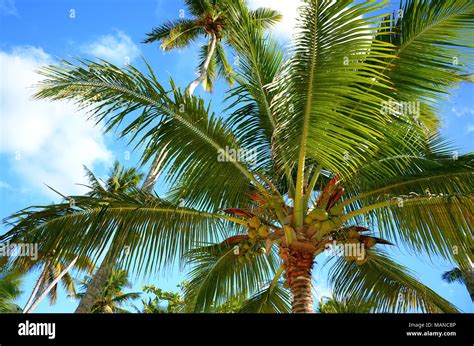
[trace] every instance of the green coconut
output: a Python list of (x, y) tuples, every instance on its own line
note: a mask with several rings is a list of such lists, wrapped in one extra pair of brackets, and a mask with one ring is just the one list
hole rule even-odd
[(333, 216), (339, 216), (343, 215), (344, 209), (343, 211), (343, 206), (340, 205), (332, 207), (329, 211), (329, 214)]
[(313, 222), (313, 218), (312, 220), (311, 216), (307, 215), (304, 219), (304, 223), (307, 224), (311, 224)]
[(324, 221), (328, 219), (329, 215), (326, 210), (325, 210), (321, 208), (317, 208), (317, 209), (312, 210), (309, 215), (313, 220)]
[(331, 220), (327, 220), (323, 222), (322, 222), (321, 226), (321, 230), (320, 228), (322, 234), (325, 235), (331, 232), (335, 227), (334, 222)]

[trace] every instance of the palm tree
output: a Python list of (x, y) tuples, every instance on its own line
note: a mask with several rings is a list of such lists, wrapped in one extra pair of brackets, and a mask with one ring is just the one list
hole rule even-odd
[(471, 299), (474, 301), (474, 269), (468, 270), (463, 269), (456, 267), (452, 269), (443, 273), (441, 278), (448, 283), (457, 282), (465, 285), (470, 295)]
[[(186, 47), (199, 37), (205, 36), (208, 40), (207, 44), (201, 46), (201, 53), (198, 77), (189, 84), (187, 91), (192, 95), (196, 87), (201, 83), (206, 91), (211, 91), (213, 87), (213, 82), (216, 77), (216, 69), (219, 69), (219, 75), (225, 77), (229, 85), (233, 86), (233, 70), (228, 60), (222, 40), (232, 46), (232, 38), (229, 34), (232, 23), (227, 17), (225, 1), (213, 0), (185, 0), (186, 9), (192, 15), (191, 19), (181, 19), (170, 21), (155, 28), (148, 34), (143, 43), (161, 42), (161, 48), (166, 51), (173, 49)], [(245, 8), (252, 20), (264, 28), (268, 28), (281, 20), (281, 15), (272, 9), (262, 8), (252, 11)]]
[(332, 297), (322, 297), (319, 302), (317, 312), (322, 313), (370, 313), (374, 307), (364, 302), (359, 302), (353, 301), (347, 298), (339, 299), (332, 295)]
[[(117, 231), (117, 237), (113, 239), (111, 244), (95, 275), (91, 277), (86, 288), (86, 292), (80, 296), (81, 299), (75, 313), (83, 313), (90, 312), (98, 296), (105, 286), (107, 281), (113, 273), (113, 269), (116, 264), (125, 245), (122, 241), (123, 235)], [(135, 168), (126, 169), (120, 166), (119, 162), (115, 161), (113, 169), (105, 183), (105, 189), (91, 171), (86, 169), (90, 184), (91, 191), (87, 195), (98, 198), (103, 197), (106, 192), (131, 194), (135, 190), (142, 179), (143, 175), (137, 172)]]
[(2, 266), (0, 272), (0, 313), (14, 313), (21, 312), (21, 308), (13, 302), (20, 296), (21, 292), (19, 287), (23, 275), (21, 271), (13, 269), (11, 266)]
[[(192, 95), (198, 85), (202, 84), (206, 91), (212, 91), (214, 80), (219, 75), (224, 77), (231, 87), (234, 81), (234, 75), (232, 66), (228, 61), (226, 52), (222, 40), (232, 47), (233, 41), (230, 35), (232, 22), (228, 20), (225, 7), (223, 1), (213, 0), (185, 0), (187, 11), (192, 14), (192, 19), (180, 19), (168, 22), (152, 30), (144, 42), (149, 44), (160, 40), (162, 49), (166, 51), (187, 46), (199, 37), (203, 36), (207, 37), (207, 44), (201, 46), (201, 53), (198, 71), (198, 77), (190, 83), (186, 90), (188, 94)], [(269, 28), (281, 19), (281, 15), (272, 9), (262, 8), (252, 11), (243, 6), (242, 10), (246, 11), (254, 23), (264, 28)], [(148, 191), (153, 190), (167, 152), (164, 150), (156, 155), (153, 161), (149, 172), (141, 188)]]
[(41, 272), (38, 278), (31, 294), (23, 310), (24, 313), (32, 313), (42, 300), (43, 296), (49, 296), (50, 305), (54, 305), (57, 299), (57, 288), (60, 281), (67, 293), (72, 295), (76, 293), (74, 282), (69, 270), (74, 268), (80, 271), (86, 271), (91, 272), (94, 267), (88, 258), (78, 258), (73, 254), (69, 254), (59, 261), (47, 255), (39, 256), (38, 260), (34, 261), (30, 258), (26, 257), (20, 257), (16, 259), (13, 266), (26, 272), (35, 270), (41, 267)]
[[(438, 137), (434, 103), (463, 79), (473, 58), (466, 52), (473, 27), (474, 3), (467, 1), (419, 2), (415, 0), (404, 2), (402, 18), (379, 14), (384, 2), (345, 3), (309, 0), (300, 9), (299, 32), (286, 59), (279, 45), (256, 24), (241, 0), (225, 2), (227, 26), (232, 43), (242, 62), (235, 73), (239, 84), (228, 93), (230, 102), (226, 121), (211, 112), (202, 99), (183, 92), (171, 82), (171, 94), (159, 83), (150, 66), (146, 75), (131, 66), (121, 69), (106, 62), (83, 62), (43, 68), (46, 79), (40, 84), (37, 98), (73, 100), (91, 106), (99, 123), (107, 115), (108, 129), (129, 120), (121, 135), (144, 133), (136, 142), (145, 145), (143, 161), (165, 148), (169, 154), (164, 162), (172, 188), (166, 200), (144, 190), (135, 194), (107, 193), (99, 197), (77, 197), (79, 210), (33, 228), (27, 226), (45, 210), (64, 207), (60, 204), (32, 209), (0, 240), (12, 239), (26, 226), (35, 239), (44, 239), (44, 248), (71, 249), (97, 258), (103, 250), (100, 245), (116, 233), (118, 224), (131, 249), (125, 265), (140, 274), (171, 266), (178, 257), (192, 265), (187, 295), (196, 311), (208, 311), (238, 295), (249, 297), (248, 304), (256, 311), (281, 311), (290, 289), (292, 312), (314, 312), (311, 277), (314, 260), (331, 245), (343, 246), (345, 256), (332, 258), (329, 276), (335, 295), (348, 297), (376, 305), (375, 311), (457, 311), (455, 307), (417, 280), (409, 270), (391, 260), (382, 247), (400, 243), (416, 254), (424, 253), (454, 261), (453, 245), (466, 254), (471, 245), (469, 217), (473, 207), (473, 154), (462, 155), (453, 161), (450, 148)], [(465, 64), (451, 64), (453, 55)], [(131, 111), (142, 110), (133, 118)]]
[[(131, 284), (128, 279), (128, 273), (120, 269), (113, 270), (105, 285), (100, 292), (96, 299), (90, 312), (93, 313), (128, 313), (130, 312), (122, 307), (122, 305), (140, 297), (140, 293), (134, 292), (127, 293), (123, 292), (124, 288), (130, 288)], [(93, 278), (88, 276), (83, 280), (81, 282), (83, 292), (75, 294), (75, 297), (82, 299), (88, 290), (88, 288)]]

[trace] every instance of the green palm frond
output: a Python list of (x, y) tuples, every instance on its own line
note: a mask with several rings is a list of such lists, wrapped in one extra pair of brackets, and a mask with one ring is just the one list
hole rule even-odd
[[(471, 246), (469, 236), (471, 227), (469, 217), (474, 209), (474, 187), (473, 162), (472, 155), (461, 155), (456, 160), (444, 156), (436, 157), (421, 157), (417, 160), (411, 160), (417, 163), (396, 177), (387, 176), (385, 180), (380, 177), (374, 177), (371, 182), (364, 179), (364, 185), (361, 192), (343, 202), (352, 212), (346, 215), (345, 220), (362, 214), (370, 224), (375, 224), (382, 237), (401, 243), (413, 250), (418, 252), (424, 250), (429, 256), (440, 255), (451, 260), (455, 258), (456, 249), (462, 253), (468, 253)], [(464, 263), (466, 259), (463, 257), (458, 260)]]
[(227, 217), (176, 206), (151, 194), (137, 191), (132, 196), (118, 193), (110, 193), (102, 198), (75, 196), (76, 205), (72, 210), (69, 203), (32, 208), (15, 215), (16, 224), (10, 231), (0, 237), (0, 240), (7, 240), (18, 235), (18, 232), (27, 234), (31, 242), (38, 242), (41, 252), (50, 252), (56, 259), (68, 253), (89, 257), (95, 263), (108, 245), (110, 240), (116, 238), (118, 232), (123, 235), (121, 242), (115, 241), (110, 245), (115, 249), (122, 249), (127, 245), (131, 253), (123, 260), (126, 270), (133, 264), (133, 269), (140, 273), (142, 269), (148, 272), (154, 268), (170, 266), (197, 242), (211, 241), (221, 234)]
[(253, 21), (256, 25), (260, 26), (264, 29), (268, 29), (280, 22), (283, 17), (280, 13), (275, 10), (268, 8), (259, 8), (250, 12), (250, 15)]
[[(381, 17), (375, 16), (366, 16), (367, 12), (380, 10), (382, 4), (372, 2), (365, 2), (349, 7), (343, 2), (335, 3), (313, 0), (300, 8), (300, 17), (299, 26), (302, 32), (295, 38), (291, 60), (285, 65), (273, 84), (273, 88), (278, 92), (271, 104), (277, 119), (275, 138), (277, 150), (285, 152), (287, 156), (277, 158), (283, 167), (298, 162), (297, 187), (297, 195), (301, 189), (303, 178), (305, 156), (314, 158), (322, 167), (341, 174), (353, 171), (355, 167), (375, 154), (380, 140), (390, 134), (383, 132), (388, 123), (400, 121), (396, 117), (383, 116), (380, 111), (380, 105), (384, 98), (383, 92), (392, 88), (390, 82), (382, 75), (385, 65), (372, 63), (392, 56), (388, 52), (394, 47), (390, 44), (375, 40), (373, 36), (379, 30), (372, 25)], [(369, 92), (366, 86), (374, 83), (382, 90), (375, 92)], [(354, 159), (348, 163), (341, 159), (349, 154)], [(407, 145), (399, 140), (399, 145), (403, 147)]]
[(465, 284), (465, 280), (461, 270), (458, 268), (454, 268), (454, 269), (447, 271), (442, 274), (442, 279), (447, 282), (449, 283), (456, 282), (463, 284)]
[(157, 41), (161, 41), (161, 48), (166, 51), (176, 48), (182, 48), (188, 45), (204, 33), (203, 29), (195, 20), (179, 19), (180, 20), (170, 21), (155, 28), (151, 32), (146, 34), (147, 38), (142, 43), (152, 43)]
[(218, 68), (219, 74), (219, 76), (223, 77), (231, 87), (233, 86), (234, 82), (234, 72), (232, 67), (228, 61), (227, 54), (224, 46), (220, 43), (219, 42), (216, 46), (215, 57), (216, 64)]
[(11, 265), (5, 265), (0, 270), (0, 313), (16, 313), (22, 310), (17, 304), (13, 303), (21, 294), (20, 286), (23, 275), (21, 271), (13, 269)]
[(394, 262), (386, 255), (379, 251), (372, 250), (368, 255), (368, 261), (364, 264), (360, 265), (347, 261), (343, 257), (338, 259), (331, 269), (329, 275), (329, 281), (337, 297), (350, 297), (354, 300), (372, 304), (376, 312), (413, 312), (417, 311), (428, 312), (444, 312), (448, 313), (458, 312), (454, 306), (415, 278), (405, 267)]
[(208, 312), (212, 309), (233, 299), (237, 299), (242, 296), (249, 296), (258, 292), (260, 286), (273, 278), (278, 266), (277, 262), (277, 258), (273, 252), (271, 255), (256, 254), (251, 258), (244, 261), (239, 261), (240, 256), (234, 254), (234, 245), (222, 243), (213, 245), (197, 247), (187, 253), (188, 264), (192, 266), (188, 276), (190, 277), (189, 284), (185, 290), (186, 300), (193, 301), (194, 312)]

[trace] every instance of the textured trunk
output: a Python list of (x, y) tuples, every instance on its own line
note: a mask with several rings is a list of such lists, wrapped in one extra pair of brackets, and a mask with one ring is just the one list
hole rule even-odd
[(211, 45), (203, 65), (200, 71), (198, 78), (197, 78), (189, 84), (188, 88), (187, 89), (187, 93), (192, 96), (194, 92), (196, 87), (204, 81), (208, 73), (208, 70), (210, 62), (215, 50), (217, 42), (217, 38), (215, 34), (212, 34), (211, 43)]
[(78, 258), (76, 257), (71, 262), (68, 266), (68, 267), (64, 269), (42, 293), (30, 308), (26, 311), (23, 312), (25, 313), (30, 313), (34, 311), (39, 304), (47, 295), (51, 290), (74, 265)]
[(311, 278), (311, 274), (313, 262), (313, 253), (299, 250), (293, 250), (289, 248), (280, 248), (280, 256), (283, 260), (283, 264), (285, 269), (285, 276), (292, 295), (292, 313), (314, 313)]
[(26, 304), (23, 310), (23, 312), (29, 311), (28, 310), (36, 297), (39, 289), (44, 279), (44, 272), (46, 269), (47, 265), (46, 263), (45, 268), (42, 272)]
[(114, 267), (119, 257), (121, 251), (117, 250), (113, 251), (110, 247), (109, 250), (103, 260), (99, 268), (93, 277), (84, 295), (81, 299), (75, 313), (89, 313), (100, 294), (102, 290), (105, 286), (107, 281), (110, 277)]
[(155, 185), (160, 173), (162, 165), (167, 155), (166, 146), (165, 147), (160, 154), (159, 152), (155, 158), (145, 179), (141, 188), (142, 191), (149, 192), (153, 191)]

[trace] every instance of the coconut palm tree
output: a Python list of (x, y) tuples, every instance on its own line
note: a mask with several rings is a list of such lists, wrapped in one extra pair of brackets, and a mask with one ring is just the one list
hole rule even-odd
[[(59, 283), (61, 283), (68, 294), (72, 295), (76, 293), (73, 279), (68, 269), (71, 263), (73, 263), (70, 269), (75, 269), (81, 271), (86, 271), (91, 272), (94, 267), (88, 258), (76, 258), (75, 254), (70, 254), (60, 261), (51, 257), (47, 255), (41, 256), (35, 261), (28, 257), (18, 257), (12, 266), (25, 272), (31, 272), (40, 268), (41, 272), (37, 279), (31, 294), (23, 310), (24, 313), (32, 313), (42, 300), (42, 296), (49, 296), (50, 305), (55, 305), (57, 298), (57, 292)], [(60, 278), (58, 283), (56, 279)]]
[(330, 297), (322, 297), (319, 301), (317, 312), (322, 313), (370, 313), (373, 308), (374, 307), (369, 304), (362, 302), (356, 302), (351, 300), (347, 298), (339, 299), (333, 295)]
[[(124, 235), (117, 231), (117, 237), (113, 239), (111, 244), (95, 275), (90, 278), (85, 292), (81, 295), (81, 299), (76, 311), (78, 313), (90, 312), (101, 291), (104, 289), (107, 281), (113, 273), (113, 269), (116, 264), (125, 245), (121, 240)], [(91, 189), (87, 196), (102, 198), (105, 192), (120, 193), (130, 194), (136, 189), (142, 179), (143, 175), (137, 172), (135, 168), (124, 169), (126, 167), (121, 167), (119, 162), (115, 161), (114, 166), (109, 176), (105, 182), (105, 188), (101, 184), (91, 171), (86, 168), (86, 172), (89, 179)]]
[[(135, 299), (139, 298), (140, 293), (136, 292), (125, 293), (123, 290), (132, 286), (128, 279), (128, 273), (120, 269), (116, 270), (113, 270), (105, 285), (100, 292), (96, 299), (90, 312), (93, 313), (129, 313), (127, 309), (122, 308), (123, 304), (130, 302)], [(84, 295), (85, 295), (92, 280), (92, 277), (87, 276), (81, 283), (83, 292), (78, 293), (74, 296), (82, 299)]]
[[(198, 77), (189, 84), (187, 91), (192, 95), (197, 85), (202, 84), (206, 91), (211, 91), (216, 74), (216, 68), (221, 76), (225, 77), (229, 85), (233, 86), (233, 70), (231, 65), (228, 61), (226, 52), (222, 40), (232, 46), (232, 37), (229, 37), (229, 27), (233, 23), (227, 19), (226, 7), (223, 1), (213, 0), (185, 0), (186, 9), (191, 15), (190, 19), (183, 18), (165, 23), (153, 29), (147, 36), (143, 43), (153, 43), (157, 41), (161, 41), (161, 48), (166, 51), (173, 49), (186, 47), (199, 37), (207, 37), (208, 43), (201, 46), (201, 53), (198, 71)], [(269, 28), (280, 20), (282, 16), (274, 10), (267, 8), (261, 8), (252, 11), (245, 8), (251, 18), (264, 28)]]
[(0, 313), (14, 313), (21, 312), (21, 308), (13, 302), (21, 295), (20, 285), (23, 273), (21, 271), (14, 269), (10, 266), (3, 265), (0, 269)]
[(466, 269), (457, 267), (443, 273), (441, 278), (448, 283), (457, 282), (465, 285), (468, 292), (469, 292), (471, 298), (474, 302), (474, 270), (471, 264), (471, 268)]
[[(230, 37), (242, 63), (235, 72), (238, 85), (229, 92), (226, 121), (211, 112), (202, 99), (181, 91), (171, 80), (171, 92), (161, 85), (149, 66), (147, 75), (132, 66), (121, 69), (106, 62), (65, 63), (42, 69), (45, 77), (36, 96), (53, 100), (69, 99), (91, 107), (99, 123), (107, 116), (108, 129), (128, 120), (122, 135), (134, 132), (137, 145), (145, 144), (144, 161), (165, 148), (169, 154), (164, 163), (172, 188), (166, 200), (144, 190), (131, 195), (110, 192), (98, 197), (76, 197), (77, 210), (31, 228), (44, 210), (66, 208), (61, 204), (30, 209), (2, 239), (9, 240), (25, 228), (37, 239), (43, 239), (43, 249), (60, 248), (97, 258), (103, 251), (102, 244), (120, 229), (131, 249), (124, 266), (140, 273), (166, 268), (180, 258), (192, 266), (187, 294), (196, 311), (206, 311), (238, 295), (249, 297), (249, 305), (257, 311), (280, 311), (290, 290), (292, 312), (314, 312), (311, 285), (313, 263), (331, 246), (343, 247), (342, 256), (331, 256), (329, 278), (336, 296), (345, 296), (376, 305), (376, 311), (456, 311), (455, 307), (417, 280), (408, 269), (394, 262), (382, 248), (398, 243), (415, 253), (441, 257), (454, 262), (453, 246), (467, 252), (471, 245), (469, 217), (473, 207), (473, 154), (452, 157), (452, 150), (436, 135), (438, 120), (434, 103), (467, 75), (473, 56), (468, 54), (469, 34), (473, 29), (474, 4), (469, 1), (405, 2), (399, 19), (379, 14), (385, 3), (369, 1), (355, 4), (309, 0), (300, 8), (299, 31), (286, 58), (280, 46), (257, 25), (241, 0), (225, 2)], [(452, 64), (453, 55), (465, 63)]]
[[(232, 38), (229, 34), (232, 23), (227, 17), (225, 3), (217, 0), (185, 0), (187, 11), (192, 15), (191, 19), (180, 19), (168, 22), (152, 30), (144, 42), (149, 44), (160, 40), (162, 49), (166, 51), (173, 49), (186, 47), (199, 37), (206, 36), (208, 43), (201, 46), (201, 52), (197, 78), (190, 83), (186, 90), (191, 96), (198, 85), (202, 84), (206, 91), (212, 91), (214, 81), (219, 75), (225, 78), (228, 84), (232, 87), (234, 80), (233, 66), (228, 62), (226, 51), (222, 41), (232, 46)], [(251, 18), (254, 23), (264, 28), (269, 28), (281, 19), (281, 15), (272, 9), (262, 8), (253, 11), (245, 7), (241, 7)], [(153, 161), (149, 172), (142, 186), (143, 190), (152, 191), (168, 151), (164, 150), (156, 155)]]

